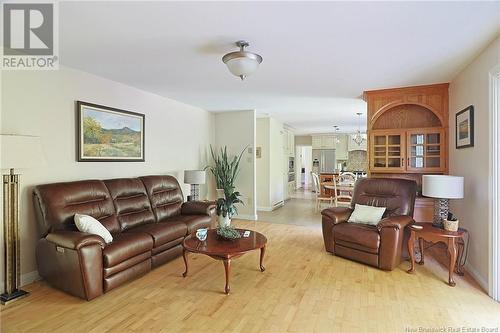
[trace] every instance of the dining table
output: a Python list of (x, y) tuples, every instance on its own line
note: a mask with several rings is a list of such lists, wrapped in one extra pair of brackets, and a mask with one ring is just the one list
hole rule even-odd
[(350, 192), (352, 193), (354, 189), (354, 183), (350, 182), (338, 183), (336, 185), (332, 182), (323, 182), (322, 181), (321, 186), (323, 186), (327, 189), (331, 190), (335, 190), (335, 186), (337, 190), (338, 191)]

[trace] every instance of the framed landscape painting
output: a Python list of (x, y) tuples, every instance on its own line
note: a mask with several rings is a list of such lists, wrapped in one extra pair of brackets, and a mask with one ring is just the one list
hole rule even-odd
[(77, 137), (78, 147), (77, 146), (78, 153), (77, 159), (82, 162), (87, 161), (114, 161), (118, 162), (123, 161), (144, 161), (145, 143), (145, 116), (142, 114), (85, 102), (77, 101), (78, 139)]
[(462, 110), (456, 114), (456, 149), (471, 147), (475, 146), (474, 145), (474, 108), (472, 105)]

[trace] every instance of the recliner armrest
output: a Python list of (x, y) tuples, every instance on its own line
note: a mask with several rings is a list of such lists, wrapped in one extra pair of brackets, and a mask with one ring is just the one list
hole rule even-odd
[(78, 250), (85, 246), (98, 244), (101, 248), (105, 248), (105, 242), (103, 238), (97, 235), (93, 234), (75, 231), (56, 231), (48, 234), (45, 239), (50, 242), (62, 247), (70, 249)]
[(414, 223), (414, 221), (412, 217), (405, 215), (401, 215), (399, 216), (393, 216), (387, 217), (381, 220), (377, 226), (377, 228), (379, 231), (383, 228), (390, 228), (403, 229), (408, 225)]
[(184, 215), (206, 215), (210, 216), (214, 215), (216, 210), (216, 206), (214, 201), (189, 201), (184, 203), (183, 202), (181, 209), (181, 214)]
[(330, 207), (332, 208), (327, 208), (323, 210), (322, 210), (321, 214), (335, 224), (346, 222), (349, 218), (353, 211), (353, 209), (352, 208), (344, 207)]

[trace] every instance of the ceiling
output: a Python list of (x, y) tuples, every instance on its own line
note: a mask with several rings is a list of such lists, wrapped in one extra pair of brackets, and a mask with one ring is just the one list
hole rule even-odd
[[(343, 133), (357, 129), (356, 112), (366, 112), (366, 104), (360, 97), (364, 90), (448, 82), (500, 33), (500, 2), (244, 2), (60, 2), (60, 58), (63, 65), (76, 68), (215, 112), (248, 109), (256, 109), (258, 115), (275, 117), (303, 134), (334, 131), (332, 125), (339, 125)], [(242, 38), (251, 43), (248, 50), (261, 54), (264, 59), (258, 71), (243, 82), (231, 75), (220, 59), (225, 53), (235, 50), (233, 43)]]

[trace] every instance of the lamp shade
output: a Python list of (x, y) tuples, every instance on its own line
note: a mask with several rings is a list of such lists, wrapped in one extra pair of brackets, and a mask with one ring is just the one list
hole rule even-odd
[(206, 174), (206, 172), (202, 170), (185, 170), (184, 173), (184, 183), (187, 184), (205, 184)]
[(14, 168), (19, 169), (34, 168), (45, 165), (46, 163), (45, 157), (43, 153), (40, 137), (26, 135), (22, 135), (0, 134), (1, 146), (1, 169), (9, 169)]
[(464, 194), (464, 177), (441, 175), (423, 175), (422, 180), (422, 193), (424, 196), (443, 199), (459, 199), (463, 198)]

